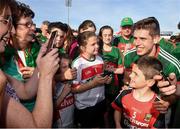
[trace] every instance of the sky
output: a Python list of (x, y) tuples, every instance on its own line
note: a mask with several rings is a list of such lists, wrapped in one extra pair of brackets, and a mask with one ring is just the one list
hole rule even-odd
[[(89, 19), (93, 21), (96, 25), (98, 31), (101, 27), (105, 25), (109, 25), (113, 28), (115, 32), (119, 31), (120, 23), (123, 17), (131, 17), (134, 22), (152, 16), (156, 17), (160, 23), (161, 31), (172, 31), (175, 33), (179, 32), (177, 25), (180, 21), (180, 0), (72, 0), (72, 5), (69, 9), (69, 24), (73, 29), (77, 29), (80, 24), (85, 20)], [(59, 21), (64, 23), (68, 23), (68, 7), (65, 6), (65, 0), (18, 0), (29, 5), (31, 9), (35, 12), (35, 16), (34, 21), (37, 25), (38, 28), (44, 20), (49, 20), (50, 22)]]

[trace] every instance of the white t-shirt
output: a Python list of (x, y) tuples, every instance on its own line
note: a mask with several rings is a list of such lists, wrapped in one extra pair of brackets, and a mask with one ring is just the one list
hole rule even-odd
[[(63, 128), (61, 127), (68, 128), (73, 127), (74, 119), (73, 120), (74, 116), (74, 97), (72, 93), (70, 92), (64, 99), (60, 104), (59, 106), (58, 104), (58, 109), (56, 108), (57, 109), (56, 112), (56, 122), (54, 123), (54, 127), (58, 127)], [(55, 102), (61, 94), (63, 90), (64, 86), (63, 84), (59, 82), (59, 83), (56, 84), (55, 93), (55, 97), (54, 95)]]
[[(72, 67), (75, 67), (77, 70), (77, 77), (74, 81), (73, 79), (73, 85), (71, 86), (75, 87), (82, 83), (85, 83), (93, 79), (96, 75), (104, 73), (103, 72), (103, 67), (104, 63), (101, 57), (97, 55), (93, 61), (90, 61), (81, 56), (77, 57), (72, 64)], [(75, 98), (75, 105), (78, 109), (82, 109), (93, 106), (105, 99), (104, 86), (103, 84), (102, 86), (98, 86), (96, 87), (81, 93), (78, 93), (74, 94)]]

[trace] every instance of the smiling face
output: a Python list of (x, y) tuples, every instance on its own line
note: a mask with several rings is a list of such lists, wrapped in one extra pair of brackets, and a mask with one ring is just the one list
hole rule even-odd
[(32, 19), (31, 17), (23, 17), (25, 16), (21, 17), (17, 24), (16, 31), (16, 37), (18, 41), (18, 42), (22, 42), (26, 44), (27, 44), (33, 40), (33, 36), (35, 32), (35, 30)]
[(0, 15), (0, 53), (4, 52), (7, 40), (8, 41), (9, 41), (10, 35), (12, 29), (12, 25), (11, 12), (10, 8), (8, 7), (9, 8), (4, 8), (2, 13)]
[(121, 29), (121, 35), (124, 37), (130, 37), (132, 33), (132, 26), (122, 26)]
[(139, 30), (135, 30), (134, 33), (134, 45), (136, 46), (137, 54), (141, 56), (146, 55), (150, 55), (152, 52), (154, 46), (155, 48), (154, 40), (152, 36), (150, 35), (148, 30), (142, 29), (137, 29)]
[(110, 44), (112, 40), (113, 36), (112, 31), (111, 29), (104, 29), (102, 32), (102, 39), (103, 43), (108, 44)]

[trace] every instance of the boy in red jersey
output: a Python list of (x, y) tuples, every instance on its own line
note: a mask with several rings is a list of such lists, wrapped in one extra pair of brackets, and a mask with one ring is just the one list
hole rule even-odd
[(112, 106), (115, 110), (114, 116), (116, 125), (116, 128), (134, 128), (132, 127), (141, 128), (164, 128), (165, 126), (165, 119), (164, 114), (160, 114), (160, 113), (154, 106), (153, 108), (153, 103), (154, 101), (158, 101), (159, 99), (156, 93), (158, 93), (158, 88), (156, 85), (156, 81), (152, 78), (156, 75), (160, 74), (160, 71), (162, 71), (162, 65), (160, 61), (153, 57), (144, 56), (139, 59), (137, 63), (133, 65), (132, 72), (130, 76), (131, 80), (129, 85), (134, 89), (123, 90), (118, 96), (112, 104)]

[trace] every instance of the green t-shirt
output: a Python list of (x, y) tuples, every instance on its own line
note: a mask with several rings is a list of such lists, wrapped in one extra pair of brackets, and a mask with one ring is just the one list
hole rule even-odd
[(46, 37), (41, 34), (37, 35), (36, 37), (39, 43), (40, 42), (41, 43), (45, 43), (47, 41), (47, 37)]
[(59, 54), (66, 54), (66, 50), (65, 52), (64, 48), (59, 48)]
[(177, 42), (176, 45), (175, 49), (172, 51), (173, 55), (180, 61), (180, 42)]
[[(10, 75), (18, 80), (19, 80), (23, 82), (25, 82), (25, 81), (20, 73), (19, 73), (17, 65), (15, 61), (16, 59), (16, 55), (17, 53), (15, 49), (11, 47), (7, 47), (5, 51), (5, 52), (4, 56), (6, 60), (4, 66), (3, 64), (2, 69), (6, 74)], [(32, 67), (36, 67), (36, 62), (35, 62), (39, 51), (40, 49), (40, 44), (38, 43), (32, 43), (31, 48), (32, 49), (27, 49), (23, 52), (25, 52), (25, 58), (27, 66)], [(31, 99), (33, 100), (23, 101), (22, 100), (22, 104), (30, 111), (32, 111), (34, 107), (35, 103), (35, 99)]]
[[(122, 59), (120, 54), (119, 49), (113, 46), (111, 51), (107, 52), (108, 51), (103, 51), (102, 56), (103, 59), (105, 63), (107, 68), (110, 69), (116, 68), (120, 65), (122, 65), (123, 68), (122, 61)], [(111, 84), (106, 84), (105, 91), (106, 94), (111, 94), (109, 95), (117, 96), (117, 95), (119, 92), (120, 88), (117, 74), (112, 74), (112, 80)], [(105, 73), (109, 71), (104, 71)]]
[[(170, 73), (174, 72), (176, 75), (178, 80), (180, 80), (180, 63), (171, 53), (169, 53), (173, 51), (169, 50), (170, 51), (170, 52), (169, 52), (165, 50), (166, 46), (163, 46), (167, 44), (160, 44), (160, 46), (157, 46), (157, 51), (158, 51), (157, 55), (157, 59), (159, 59), (163, 66), (163, 71), (167, 77)], [(141, 57), (137, 55), (136, 50), (137, 49), (133, 49), (133, 50), (128, 51), (125, 56), (124, 59), (124, 65), (126, 68), (130, 68), (132, 64), (140, 58)]]
[(115, 37), (112, 44), (113, 46), (117, 46), (122, 53), (124, 54), (126, 51), (134, 48), (133, 41), (134, 43), (134, 38), (132, 35), (129, 39), (129, 40), (124, 39), (122, 36), (118, 36), (116, 37)]

